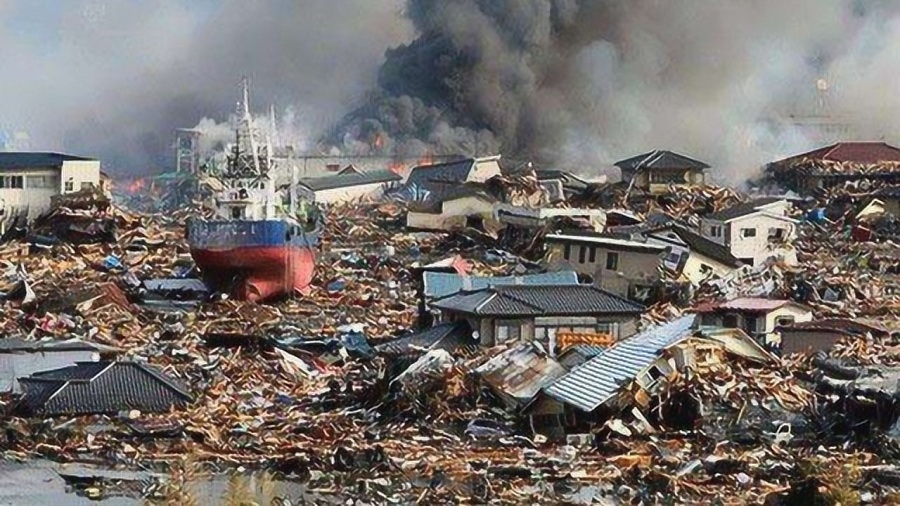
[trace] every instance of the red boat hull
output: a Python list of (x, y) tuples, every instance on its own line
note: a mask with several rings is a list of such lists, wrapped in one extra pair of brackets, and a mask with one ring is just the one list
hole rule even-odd
[(235, 298), (242, 300), (261, 301), (285, 295), (305, 292), (313, 279), (315, 263), (315, 252), (309, 248), (281, 246), (260, 246), (219, 250), (215, 249), (191, 249), (191, 255), (209, 283), (213, 284), (217, 289), (230, 291)]

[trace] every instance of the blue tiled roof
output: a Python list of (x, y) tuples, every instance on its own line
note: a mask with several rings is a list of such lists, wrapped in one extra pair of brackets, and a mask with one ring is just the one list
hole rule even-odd
[(666, 324), (652, 327), (631, 338), (616, 344), (587, 362), (573, 370), (544, 389), (547, 394), (556, 399), (586, 412), (591, 412), (615, 396), (624, 385), (634, 380), (641, 371), (653, 364), (662, 350), (690, 336), (694, 319), (694, 315), (688, 315)]
[(501, 277), (470, 277), (449, 273), (424, 272), (424, 292), (426, 297), (433, 298), (441, 298), (449, 296), (464, 290), (473, 291), (496, 286), (521, 284), (526, 285), (551, 285), (578, 284), (577, 274), (573, 271), (563, 271), (530, 275)]

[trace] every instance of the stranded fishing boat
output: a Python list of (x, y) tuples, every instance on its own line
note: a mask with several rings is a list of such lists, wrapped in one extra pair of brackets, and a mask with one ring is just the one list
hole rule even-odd
[(287, 193), (278, 191), (274, 179), (270, 174), (274, 168), (270, 141), (261, 146), (249, 110), (247, 81), (243, 85), (243, 100), (238, 114), (239, 120), (235, 129), (236, 137), (219, 180), (224, 188), (215, 195), (214, 203), (215, 215), (212, 219), (193, 218), (188, 222), (187, 235), (191, 254), (208, 284), (239, 299), (257, 301), (305, 291), (312, 280), (322, 225), (315, 208), (299, 198), (293, 183)]

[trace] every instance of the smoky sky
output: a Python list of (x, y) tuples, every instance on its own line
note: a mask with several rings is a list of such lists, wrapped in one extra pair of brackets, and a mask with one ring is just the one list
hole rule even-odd
[(409, 154), (503, 154), (587, 172), (609, 166), (614, 160), (652, 149), (672, 149), (710, 162), (722, 182), (743, 180), (766, 161), (816, 146), (806, 131), (792, 127), (792, 115), (838, 117), (860, 139), (897, 142), (900, 132), (900, 95), (893, 91), (894, 76), (900, 74), (900, 6), (890, 0), (721, 0), (315, 0), (133, 1), (123, 0), (0, 0), (0, 132), (26, 132), (30, 149), (61, 149), (100, 156), (113, 171), (135, 173), (169, 167), (172, 129), (197, 125), (216, 132), (233, 108), (241, 74), (252, 78), (254, 108), (261, 113), (271, 104), (278, 110), (283, 134), (300, 147), (321, 152)]

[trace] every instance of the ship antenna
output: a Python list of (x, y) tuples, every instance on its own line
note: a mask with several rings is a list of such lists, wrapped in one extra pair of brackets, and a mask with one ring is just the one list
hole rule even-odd
[(249, 98), (249, 78), (244, 76), (241, 83), (242, 87), (242, 111), (243, 115), (242, 122), (247, 129), (249, 136), (250, 148), (254, 170), (257, 176), (261, 175), (259, 160), (259, 152), (257, 144), (257, 140), (254, 134), (253, 121), (250, 111)]

